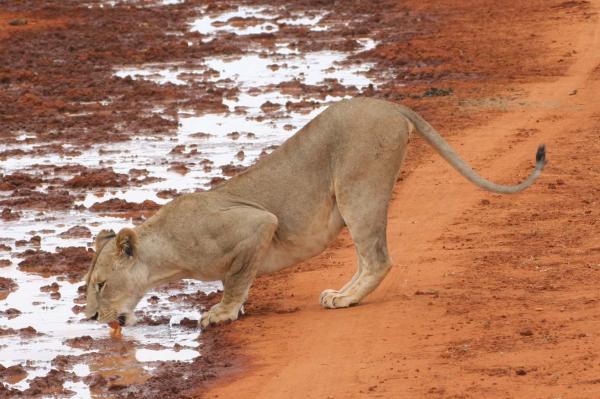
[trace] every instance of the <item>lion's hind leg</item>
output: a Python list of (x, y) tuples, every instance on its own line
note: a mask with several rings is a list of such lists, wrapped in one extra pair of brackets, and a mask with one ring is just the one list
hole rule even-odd
[(388, 272), (391, 266), (391, 261), (388, 255), (386, 236), (387, 203), (388, 196), (365, 208), (346, 206), (341, 206), (340, 210), (355, 244), (358, 264), (358, 270), (351, 280), (340, 290), (326, 290), (321, 294), (320, 301), (325, 308), (334, 308), (347, 307), (358, 303), (376, 288)]
[(320, 302), (324, 308), (334, 308), (347, 307), (358, 303), (378, 286), (391, 267), (391, 261), (388, 254), (386, 233), (388, 205), (404, 153), (403, 149), (395, 152), (384, 152), (379, 159), (365, 159), (361, 164), (366, 170), (357, 170), (356, 166), (351, 168), (345, 168), (337, 174), (334, 187), (337, 205), (354, 242), (358, 261), (358, 270), (352, 279), (340, 290), (324, 290), (320, 297)]

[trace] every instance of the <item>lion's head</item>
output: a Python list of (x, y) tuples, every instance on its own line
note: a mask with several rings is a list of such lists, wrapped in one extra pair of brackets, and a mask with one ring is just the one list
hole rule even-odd
[(116, 235), (114, 231), (102, 230), (95, 239), (95, 248), (96, 254), (86, 277), (87, 290), (86, 317), (105, 323), (117, 320), (121, 325), (131, 325), (135, 323), (135, 318), (133, 310), (145, 293), (147, 277), (146, 267), (140, 260), (138, 252), (138, 239), (134, 230), (125, 227)]

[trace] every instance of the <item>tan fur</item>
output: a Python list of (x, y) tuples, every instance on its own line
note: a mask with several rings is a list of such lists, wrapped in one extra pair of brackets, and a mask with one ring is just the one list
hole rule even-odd
[(97, 236), (95, 242), (95, 249), (96, 253), (98, 253), (103, 245), (104, 245), (105, 241), (116, 236), (115, 232), (112, 230), (101, 230)]
[[(406, 107), (379, 100), (361, 98), (340, 102), (329, 107), (276, 150), (248, 170), (210, 191), (183, 195), (168, 203), (142, 225), (122, 231), (105, 243), (89, 276), (87, 291), (88, 298), (87, 315), (92, 318), (97, 312), (99, 321), (108, 322), (123, 314), (127, 324), (133, 323), (133, 309), (147, 291), (161, 283), (183, 278), (224, 281), (223, 300), (203, 315), (202, 326), (236, 319), (246, 299), (250, 285), (256, 275), (276, 271), (322, 252), (344, 226), (348, 227), (356, 247), (359, 270), (341, 290), (324, 290), (320, 303), (327, 308), (346, 307), (357, 303), (376, 288), (391, 266), (386, 244), (386, 230), (388, 203), (404, 156), (411, 131), (416, 130), (458, 171), (478, 186), (497, 192), (518, 192), (533, 183), (544, 165), (543, 151), (534, 171), (526, 181), (516, 186), (499, 186), (478, 176), (421, 117)], [(132, 257), (127, 255), (128, 245), (133, 247)]]

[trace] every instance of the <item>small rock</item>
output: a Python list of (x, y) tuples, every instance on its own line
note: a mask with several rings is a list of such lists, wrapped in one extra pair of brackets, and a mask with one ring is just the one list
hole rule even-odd
[(88, 238), (92, 236), (90, 229), (84, 226), (74, 226), (58, 235), (62, 238)]
[(180, 321), (179, 325), (189, 328), (197, 328), (198, 326), (198, 320), (193, 320), (186, 317), (185, 317)]
[(8, 22), (10, 26), (23, 26), (28, 24), (28, 20), (26, 19), (13, 19)]
[(518, 370), (517, 368), (515, 372), (516, 374), (517, 375), (522, 376), (527, 374), (527, 371), (523, 368), (518, 368)]

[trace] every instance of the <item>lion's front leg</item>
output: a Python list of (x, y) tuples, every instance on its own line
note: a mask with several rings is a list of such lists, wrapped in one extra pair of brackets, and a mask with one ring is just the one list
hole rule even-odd
[(271, 244), (274, 232), (277, 228), (277, 218), (271, 213), (260, 210), (252, 209), (240, 222), (240, 229), (247, 231), (246, 238), (239, 242), (233, 250), (234, 256), (229, 270), (223, 281), (224, 291), (222, 300), (208, 311), (202, 314), (201, 325), (203, 329), (212, 324), (236, 320), (239, 315), (248, 296), (248, 292), (253, 280), (257, 273), (259, 265)]
[(226, 277), (223, 282), (224, 288), (223, 298), (219, 303), (211, 307), (211, 309), (202, 314), (201, 325), (205, 329), (208, 325), (237, 320), (242, 311), (244, 302), (246, 301), (249, 289), (256, 273), (256, 267), (251, 263), (245, 266), (241, 269)]

